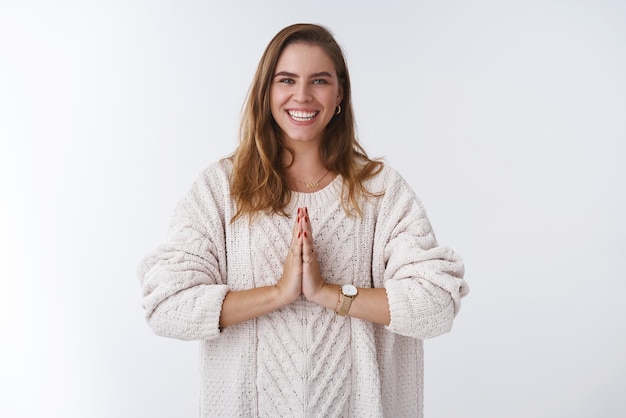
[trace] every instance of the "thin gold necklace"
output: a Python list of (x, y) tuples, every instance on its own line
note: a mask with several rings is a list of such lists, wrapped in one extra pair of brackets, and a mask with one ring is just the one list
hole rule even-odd
[(329, 172), (331, 170), (326, 170), (326, 171), (320, 179), (316, 181), (304, 182), (294, 177), (289, 174), (289, 178), (290, 176), (291, 178), (299, 183), (303, 184), (308, 189), (312, 189), (317, 188), (319, 187), (319, 183), (324, 179)]

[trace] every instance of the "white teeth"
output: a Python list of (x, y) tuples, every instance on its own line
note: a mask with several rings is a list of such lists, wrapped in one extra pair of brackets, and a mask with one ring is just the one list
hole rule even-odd
[(292, 111), (288, 111), (289, 114), (294, 120), (299, 121), (306, 121), (310, 120), (314, 117), (316, 116), (317, 112)]

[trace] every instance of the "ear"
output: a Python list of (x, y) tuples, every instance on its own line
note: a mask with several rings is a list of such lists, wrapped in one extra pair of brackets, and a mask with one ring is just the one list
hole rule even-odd
[(337, 98), (336, 102), (336, 106), (340, 105), (343, 99), (343, 87), (341, 86), (339, 86)]

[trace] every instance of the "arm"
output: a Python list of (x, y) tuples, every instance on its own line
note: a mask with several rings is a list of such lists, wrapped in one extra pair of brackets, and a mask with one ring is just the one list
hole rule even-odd
[(285, 260), (282, 277), (275, 286), (267, 286), (237, 291), (229, 291), (224, 300), (220, 320), (220, 327), (226, 327), (264, 315), (293, 302), (302, 294), (302, 275), (303, 267), (301, 250), (303, 238), (301, 209), (298, 214), (293, 227), (291, 241), (291, 249)]
[[(389, 306), (385, 289), (381, 288), (359, 288), (357, 297), (353, 301), (348, 312), (348, 316), (357, 318), (383, 325), (389, 325), (390, 321), (390, 315)], [(315, 293), (310, 295), (308, 299), (322, 306), (323, 306), (335, 311), (339, 297), (340, 285), (325, 283)]]
[(173, 214), (166, 242), (147, 255), (139, 266), (138, 273), (143, 295), (142, 302), (148, 324), (157, 335), (186, 340), (206, 340), (219, 336), (219, 318), (223, 300), (228, 290), (226, 284), (226, 265), (224, 219), (224, 198), (223, 185), (226, 180), (226, 174), (214, 168), (200, 176), (179, 204)]
[(438, 244), (423, 205), (403, 179), (397, 175), (392, 181), (382, 202), (380, 212), (384, 216), (377, 220), (372, 268), (374, 277), (382, 277), (387, 294), (391, 315), (389, 330), (400, 334), (422, 339), (430, 338), (447, 332), (451, 329), (453, 321), (461, 306), (461, 299), (470, 291), (464, 279), (464, 265), (462, 259), (451, 249)]
[(226, 283), (227, 269), (226, 263), (225, 212), (225, 201), (230, 197), (228, 172), (214, 168), (198, 179), (174, 212), (167, 242), (145, 257), (138, 270), (144, 296), (143, 303), (148, 323), (157, 335), (187, 340), (207, 340), (219, 337), (221, 329), (271, 312), (296, 300), (302, 294), (302, 232), (300, 215), (295, 220), (291, 239), (293, 251), (286, 257), (281, 278), (276, 285), (242, 290), (229, 290)]
[[(387, 326), (389, 330), (400, 334), (422, 339), (432, 337), (448, 331), (460, 306), (460, 300), (469, 290), (463, 279), (464, 269), (462, 259), (451, 250), (437, 244), (430, 223), (420, 202), (405, 182), (398, 175), (387, 190), (378, 210), (379, 217), (376, 221), (372, 266), (375, 288), (361, 288), (347, 315)], [(339, 295), (339, 286), (326, 283), (320, 274), (316, 256), (312, 251), (312, 232), (309, 224), (305, 229), (307, 236), (303, 244), (305, 254), (311, 254), (310, 263), (304, 263), (303, 292), (308, 299), (325, 307), (335, 310)]]
[[(304, 238), (302, 245), (304, 257), (303, 264), (303, 294), (311, 301), (332, 310), (336, 309), (340, 293), (340, 285), (326, 283), (321, 276), (318, 261), (313, 248), (313, 232), (308, 217), (308, 212), (305, 207), (302, 225)], [(352, 302), (348, 315), (357, 318), (383, 325), (389, 325), (390, 321), (389, 306), (385, 289), (381, 288), (359, 288), (357, 297)]]

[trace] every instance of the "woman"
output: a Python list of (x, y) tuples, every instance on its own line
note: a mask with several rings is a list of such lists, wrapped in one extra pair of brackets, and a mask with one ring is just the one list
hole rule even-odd
[(231, 157), (215, 163), (203, 171), (175, 211), (167, 242), (145, 258), (139, 269), (147, 320), (156, 334), (173, 338), (201, 341), (201, 416), (238, 417), (289, 417), (308, 416), (331, 417), (413, 417), (422, 415), (423, 340), (449, 331), (466, 291), (462, 260), (450, 249), (438, 246), (422, 204), (404, 179), (385, 163), (370, 159), (356, 140), (349, 77), (342, 51), (327, 29), (316, 25), (298, 24), (284, 28), (271, 40), (261, 59), (246, 102), (238, 147)]

